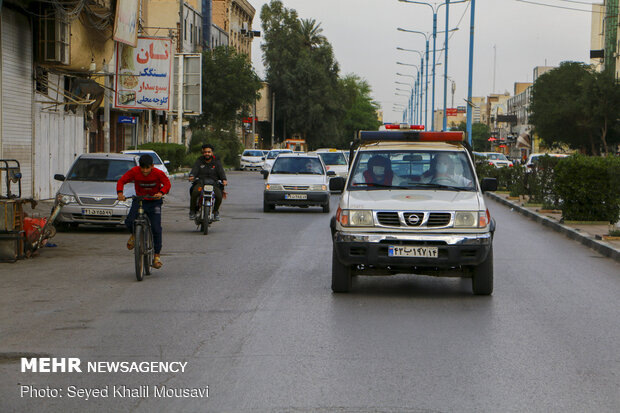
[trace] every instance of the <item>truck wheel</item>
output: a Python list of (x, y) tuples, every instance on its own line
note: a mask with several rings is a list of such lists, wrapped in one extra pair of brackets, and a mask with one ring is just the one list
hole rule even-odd
[(475, 295), (491, 295), (493, 291), (493, 251), (491, 246), (485, 261), (473, 268), (472, 281), (472, 290)]
[(263, 208), (263, 210), (265, 213), (273, 211), (275, 209), (275, 205), (272, 205), (264, 201)]
[(330, 211), (330, 202), (329, 200), (323, 205), (322, 206), (322, 212), (325, 213), (329, 213)]
[(351, 267), (343, 264), (338, 260), (335, 248), (334, 246), (332, 254), (332, 291), (335, 293), (345, 293), (350, 291), (352, 284)]

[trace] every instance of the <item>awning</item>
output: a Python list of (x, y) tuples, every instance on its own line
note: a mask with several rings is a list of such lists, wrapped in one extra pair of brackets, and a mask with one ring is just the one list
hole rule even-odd
[(487, 140), (491, 142), (493, 141), (496, 141), (497, 139), (493, 137), (491, 137)]
[(521, 149), (531, 149), (531, 140), (530, 135), (526, 133), (521, 133), (518, 137), (516, 141), (516, 148)]

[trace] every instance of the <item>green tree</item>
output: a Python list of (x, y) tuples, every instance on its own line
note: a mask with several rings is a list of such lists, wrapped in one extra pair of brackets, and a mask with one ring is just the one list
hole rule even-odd
[(203, 74), (202, 97), (203, 103), (202, 107), (203, 111), (202, 115), (193, 120), (192, 124), (193, 128), (208, 127), (216, 129), (234, 129), (236, 121), (243, 116), (247, 116), (248, 110), (260, 96), (259, 92), (262, 84), (246, 55), (236, 53), (234, 49), (222, 46), (203, 52), (202, 69)]
[(598, 73), (585, 64), (576, 62), (562, 62), (560, 66), (540, 76), (533, 86), (530, 121), (534, 127), (534, 131), (548, 147), (555, 147), (563, 144), (591, 155), (599, 155), (601, 151), (606, 152), (612, 143), (617, 143), (619, 138), (618, 110), (620, 99), (620, 85), (610, 74)]
[(314, 19), (300, 20), (295, 11), (285, 8), (280, 0), (273, 0), (268, 4), (264, 5), (261, 10), (261, 15), (265, 42), (262, 46), (267, 79), (276, 97), (276, 121), (282, 136), (287, 137), (291, 132), (300, 134), (307, 141), (309, 148), (315, 148), (323, 142), (337, 140), (338, 130), (338, 120), (343, 116), (343, 109), (339, 100), (338, 65), (334, 58), (332, 46), (321, 34), (320, 26)]
[[(486, 152), (491, 150), (491, 146), (488, 140), (490, 136), (490, 130), (489, 126), (483, 123), (476, 122), (472, 124), (472, 142), (473, 150), (479, 152)], [(466, 122), (460, 122), (457, 128), (457, 130), (465, 132), (467, 131)]]
[(377, 113), (378, 105), (371, 97), (371, 88), (367, 81), (354, 74), (349, 74), (340, 80), (340, 88), (342, 96), (341, 101), (344, 107), (344, 116), (341, 122), (339, 137), (338, 141), (334, 146), (342, 148), (348, 148), (349, 144), (359, 130), (377, 130), (381, 124), (378, 119)]
[(609, 149), (620, 143), (620, 86), (611, 73), (607, 72), (592, 72), (591, 75), (585, 78), (582, 92), (582, 96), (584, 103), (583, 107), (588, 125), (588, 138), (592, 152), (595, 153), (599, 142), (605, 156), (609, 153)]

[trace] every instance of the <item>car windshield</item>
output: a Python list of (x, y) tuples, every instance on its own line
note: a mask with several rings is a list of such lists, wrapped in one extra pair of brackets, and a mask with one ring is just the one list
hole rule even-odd
[(153, 159), (153, 164), (155, 165), (159, 165), (163, 164), (160, 157), (155, 153), (151, 152), (128, 151), (127, 151), (122, 152), (128, 154), (140, 155), (145, 154), (150, 155)]
[(68, 175), (68, 180), (83, 181), (116, 181), (121, 178), (123, 174), (136, 165), (136, 163), (132, 160), (93, 159), (81, 158), (72, 167)]
[(243, 156), (261, 157), (263, 156), (263, 152), (258, 150), (255, 150), (251, 151), (245, 151), (243, 152)]
[(506, 161), (508, 160), (505, 155), (497, 153), (489, 153), (491, 154), (486, 154), (486, 157), (491, 160), (499, 160)]
[(323, 166), (318, 158), (302, 157), (278, 157), (274, 163), (271, 174), (317, 174), (321, 175), (324, 174)]
[(322, 152), (318, 154), (326, 165), (347, 165), (347, 162), (344, 156), (341, 152)]
[(475, 176), (466, 153), (461, 151), (421, 151), (361, 151), (355, 159), (355, 164), (350, 175), (349, 190), (398, 189), (426, 189), (475, 190)]

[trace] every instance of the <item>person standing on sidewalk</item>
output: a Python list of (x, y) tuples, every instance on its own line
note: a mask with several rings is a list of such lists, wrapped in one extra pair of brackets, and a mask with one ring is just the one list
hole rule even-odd
[[(123, 175), (117, 182), (117, 199), (123, 202), (126, 198), (123, 192), (124, 185), (134, 181), (136, 195), (152, 197), (152, 199), (148, 199), (143, 201), (144, 210), (150, 221), (153, 235), (154, 251), (154, 255), (153, 268), (158, 269), (163, 265), (160, 258), (160, 253), (162, 245), (161, 207), (163, 203), (161, 198), (168, 193), (171, 187), (170, 180), (163, 171), (153, 167), (153, 159), (149, 154), (145, 154), (139, 157), (139, 165), (132, 168)], [(133, 232), (133, 225), (138, 213), (139, 201), (134, 199), (124, 225), (131, 231), (131, 235), (127, 243), (127, 247), (130, 251), (134, 248), (135, 240)]]
[(214, 219), (219, 222), (219, 208), (222, 202), (223, 196), (222, 188), (218, 185), (218, 181), (222, 181), (224, 188), (227, 184), (227, 178), (223, 167), (219, 160), (214, 156), (212, 144), (204, 144), (202, 147), (202, 155), (196, 161), (189, 175), (189, 181), (193, 183), (191, 190), (190, 209), (189, 215), (190, 220), (194, 220), (197, 208), (197, 203), (203, 184), (213, 185), (215, 197), (214, 214)]

